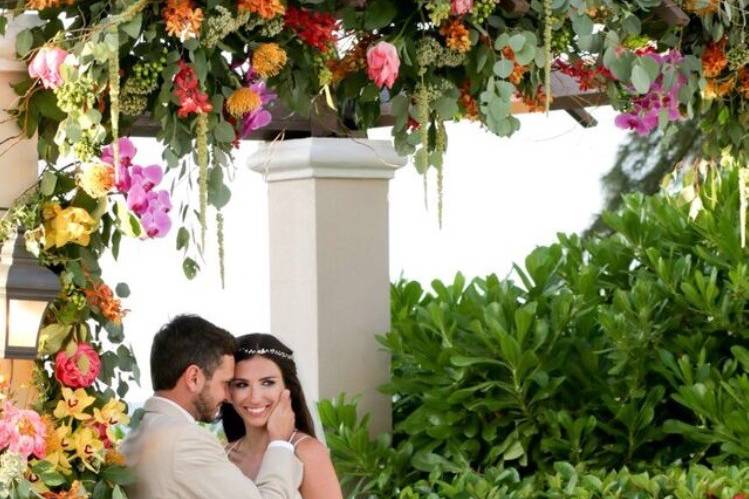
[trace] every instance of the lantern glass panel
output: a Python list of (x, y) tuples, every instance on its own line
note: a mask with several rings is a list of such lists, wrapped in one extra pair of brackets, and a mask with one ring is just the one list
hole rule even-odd
[(22, 300), (10, 299), (8, 306), (8, 316), (9, 320), (8, 335), (8, 346), (13, 347), (21, 347), (36, 348), (38, 334), (42, 318), (48, 302), (44, 301)]

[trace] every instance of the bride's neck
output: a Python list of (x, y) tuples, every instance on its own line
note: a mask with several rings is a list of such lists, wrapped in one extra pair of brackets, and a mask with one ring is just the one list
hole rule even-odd
[(263, 453), (270, 442), (269, 434), (266, 427), (259, 428), (257, 427), (250, 427), (246, 426), (246, 434), (244, 438), (246, 447), (249, 450), (254, 453), (256, 452)]

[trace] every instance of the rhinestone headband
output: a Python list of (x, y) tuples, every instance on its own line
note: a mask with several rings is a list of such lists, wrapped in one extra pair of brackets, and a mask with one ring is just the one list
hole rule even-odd
[(293, 361), (293, 357), (289, 354), (276, 349), (264, 349), (266, 348), (259, 349), (255, 349), (241, 348), (239, 351), (249, 356), (260, 355), (271, 355), (292, 361)]

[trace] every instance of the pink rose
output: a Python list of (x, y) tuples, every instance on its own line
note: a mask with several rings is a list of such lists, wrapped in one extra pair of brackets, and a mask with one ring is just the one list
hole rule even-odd
[(378, 87), (386, 86), (391, 89), (399, 73), (400, 62), (395, 45), (382, 41), (367, 51), (368, 77), (373, 80)]
[(37, 53), (29, 66), (29, 75), (33, 78), (40, 78), (44, 87), (48, 89), (57, 89), (63, 82), (59, 70), (64, 61), (69, 54), (63, 49), (56, 47), (43, 47)]
[(97, 377), (101, 369), (101, 362), (99, 356), (95, 350), (90, 344), (84, 343), (79, 343), (75, 352), (70, 357), (65, 350), (59, 351), (55, 359), (55, 376), (58, 381), (64, 385), (71, 388), (85, 388), (91, 386)]
[(472, 9), (473, 5), (473, 0), (451, 0), (451, 14), (455, 16), (463, 15), (468, 13)]

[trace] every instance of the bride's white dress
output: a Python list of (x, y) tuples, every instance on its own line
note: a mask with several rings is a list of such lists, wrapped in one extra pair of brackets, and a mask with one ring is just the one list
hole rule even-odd
[[(294, 478), (296, 493), (293, 499), (303, 499), (303, 498), (299, 491), (303, 480), (303, 465), (298, 467), (299, 472)], [(298, 438), (294, 439), (292, 436), (292, 443), (295, 449), (300, 442), (308, 438), (313, 438), (307, 435), (303, 435)], [(236, 441), (227, 445), (225, 448), (227, 455), (243, 440), (240, 439)], [(250, 477), (254, 480), (256, 478)], [(298, 458), (294, 457), (298, 460)], [(299, 461), (302, 465), (301, 461)]]

